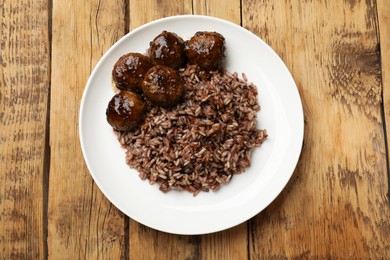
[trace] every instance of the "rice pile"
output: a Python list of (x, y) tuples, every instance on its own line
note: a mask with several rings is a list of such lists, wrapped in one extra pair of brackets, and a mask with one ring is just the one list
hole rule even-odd
[(170, 109), (154, 106), (148, 114), (143, 125), (135, 132), (116, 132), (121, 144), (126, 150), (126, 161), (129, 166), (137, 170), (141, 179), (148, 179), (151, 184), (159, 183), (161, 191), (178, 190), (186, 190), (196, 195), (201, 191), (217, 190), (221, 184), (229, 182), (235, 174), (243, 173), (245, 168), (250, 166), (250, 155), (252, 149), (261, 145), (267, 136), (266, 130), (256, 129), (256, 114), (260, 109), (257, 99), (257, 87), (248, 82), (244, 73), (242, 79), (238, 78), (237, 73), (231, 74), (226, 71), (222, 73), (212, 72), (208, 80), (202, 80), (196, 67), (189, 66), (179, 71), (185, 83), (185, 91), (184, 101)]

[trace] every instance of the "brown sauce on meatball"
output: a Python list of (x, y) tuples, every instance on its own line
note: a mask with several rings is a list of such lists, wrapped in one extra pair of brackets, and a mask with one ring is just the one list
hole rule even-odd
[(179, 73), (175, 70), (169, 67), (161, 65), (158, 65), (151, 68), (146, 74), (142, 83), (142, 90), (146, 98), (150, 100), (154, 104), (164, 107), (171, 107), (175, 105), (182, 99), (184, 92), (184, 85)]
[(128, 90), (136, 92), (140, 92), (140, 85), (146, 72), (153, 66), (152, 61), (146, 56), (139, 53), (129, 53), (119, 58), (119, 59), (115, 64), (112, 72), (113, 80), (115, 83), (116, 87), (122, 90)]
[(148, 51), (149, 56), (154, 63), (158, 65), (163, 65), (171, 67), (177, 69), (182, 66), (185, 61), (184, 46), (184, 41), (176, 34), (171, 32), (163, 31), (150, 43), (150, 47)]
[(121, 91), (112, 98), (109, 103), (106, 111), (106, 115), (108, 123), (115, 129), (121, 131), (131, 131), (137, 128), (143, 121), (145, 117), (147, 107), (145, 102), (140, 95), (133, 92), (127, 91)]
[[(168, 31), (163, 31), (152, 40), (148, 50), (147, 56), (140, 53), (128, 53), (119, 58), (115, 64), (112, 73), (113, 80), (116, 86), (121, 92), (113, 97), (109, 103), (106, 111), (107, 121), (115, 130), (122, 131), (133, 131), (142, 123), (145, 118), (148, 107), (155, 105), (167, 108), (172, 107), (181, 101), (184, 95), (185, 88), (184, 83), (178, 71), (181, 68), (185, 67), (188, 63), (197, 66), (199, 76), (203, 79), (207, 79), (210, 71), (216, 70), (222, 68), (225, 56), (225, 40), (223, 36), (216, 32), (210, 32), (202, 31), (198, 32), (186, 42), (176, 34)], [(145, 98), (141, 97), (142, 93)]]
[(225, 40), (223, 36), (216, 32), (197, 32), (187, 43), (186, 41), (185, 52), (190, 64), (198, 65), (201, 69), (206, 70), (214, 70), (218, 69), (222, 66), (224, 59), (225, 44)]

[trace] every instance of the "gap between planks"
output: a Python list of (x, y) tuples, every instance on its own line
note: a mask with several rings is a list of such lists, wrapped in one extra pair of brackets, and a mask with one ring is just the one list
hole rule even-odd
[(48, 34), (49, 48), (48, 71), (48, 80), (47, 105), (46, 115), (45, 138), (44, 148), (43, 169), (43, 178), (42, 182), (43, 186), (43, 212), (42, 216), (43, 240), (43, 259), (48, 259), (48, 199), (49, 187), (50, 165), (51, 154), (50, 139), (50, 117), (51, 95), (51, 90), (52, 54), (52, 26), (53, 4), (53, 0), (48, 0), (47, 13), (48, 11)]
[(385, 146), (386, 158), (386, 164), (387, 176), (388, 184), (387, 195), (389, 204), (390, 206), (390, 172), (389, 151), (389, 142), (387, 134), (387, 126), (386, 117), (385, 102), (384, 91), (385, 83), (383, 75), (383, 71), (382, 50), (383, 46), (381, 46), (380, 26), (380, 21), (378, 5), (378, 1), (375, 1), (376, 11), (376, 33), (378, 45), (379, 46), (378, 51), (379, 59), (380, 75), (382, 84), (381, 103), (381, 114), (383, 130)]
[[(387, 127), (385, 113), (384, 103), (383, 90), (382, 92), (382, 96), (381, 113), (383, 129), (385, 145), (386, 159), (386, 166), (388, 181), (388, 188), (387, 193), (389, 205), (390, 205), (390, 174), (389, 155), (389, 151), (387, 134), (386, 125)], [(382, 67), (380, 62), (380, 68), (382, 72)]]

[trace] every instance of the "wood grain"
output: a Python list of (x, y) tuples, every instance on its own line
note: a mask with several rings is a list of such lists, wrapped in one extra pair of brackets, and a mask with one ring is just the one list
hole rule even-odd
[(48, 1), (16, 1), (6, 0), (0, 2), (0, 35), (1, 39), (0, 48), (0, 205), (0, 258), (9, 259), (43, 259), (45, 255), (44, 206), (44, 188), (43, 183), (44, 173), (46, 125), (50, 71), (50, 47), (48, 29)]
[(377, 6), (379, 29), (378, 33), (380, 36), (381, 65), (382, 86), (383, 90), (382, 97), (383, 95), (383, 114), (386, 125), (385, 132), (386, 130), (387, 153), (388, 159), (387, 163), (388, 179), (388, 197), (390, 201), (390, 164), (389, 166), (390, 158), (389, 150), (390, 130), (390, 9), (387, 2), (383, 0), (377, 0)]
[(231, 260), (240, 259), (247, 259), (248, 255), (248, 248), (247, 223), (243, 223), (235, 227), (222, 231), (215, 233), (205, 235), (201, 236), (200, 243), (200, 253), (202, 259), (233, 259)]
[(84, 163), (79, 143), (78, 128), (78, 112), (82, 93), (88, 78), (92, 70), (105, 51), (121, 37), (125, 30), (124, 18), (125, 14), (125, 9), (123, 1), (112, 1), (104, 0), (83, 2), (75, 1), (53, 1), (52, 46), (52, 60), (50, 128), (51, 161), (50, 170), (48, 221), (48, 258), (81, 259), (116, 259), (128, 257), (127, 236), (127, 218), (108, 202), (94, 183)]
[(259, 1), (243, 0), (243, 25), (257, 34), (273, 47), (283, 59), (294, 76), (301, 95), (305, 114), (305, 141), (300, 161), (293, 177), (284, 191), (268, 208), (254, 219), (251, 224), (250, 250), (252, 259), (275, 257), (302, 258), (390, 258), (390, 210), (387, 194), (387, 180), (386, 155), (381, 108), (381, 91), (380, 62), (378, 44), (376, 7), (374, 1)]
[(177, 15), (192, 14), (192, 4), (191, 0), (176, 1), (158, 0), (144, 0), (146, 1), (129, 0), (129, 6), (130, 28), (131, 30), (151, 21), (162, 18)]
[(193, 10), (194, 14), (205, 15), (221, 18), (232, 22), (240, 25), (241, 21), (240, 6), (240, 0), (227, 0), (221, 1), (213, 0), (209, 1), (201, 0), (193, 0)]

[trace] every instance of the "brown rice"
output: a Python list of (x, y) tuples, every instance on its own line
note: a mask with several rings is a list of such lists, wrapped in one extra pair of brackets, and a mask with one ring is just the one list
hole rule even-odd
[(159, 183), (161, 191), (167, 192), (172, 189), (179, 190), (187, 190), (195, 195), (202, 191), (217, 190), (221, 184), (229, 182), (235, 174), (243, 173), (250, 164), (250, 155), (252, 149), (261, 145), (267, 136), (266, 130), (256, 129), (256, 114), (260, 109), (257, 99), (257, 88), (253, 83), (249, 83), (244, 73), (241, 80), (236, 73), (232, 74), (226, 71), (222, 73), (212, 71), (207, 81), (201, 78), (205, 75), (200, 74), (193, 65), (179, 71), (185, 82), (185, 93), (184, 100), (173, 108), (169, 109), (153, 106), (147, 116), (143, 125), (135, 132), (117, 132), (120, 143), (126, 150), (126, 161), (129, 166), (137, 170), (141, 179), (148, 179), (151, 184)]

